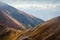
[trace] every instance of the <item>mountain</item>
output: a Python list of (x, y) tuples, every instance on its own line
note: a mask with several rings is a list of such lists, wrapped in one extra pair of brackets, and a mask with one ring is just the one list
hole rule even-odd
[(53, 7), (51, 8), (47, 7), (49, 8), (43, 8), (37, 7), (25, 8), (26, 9), (22, 8), (17, 8), (20, 9), (27, 12), (28, 13), (32, 14), (37, 17), (40, 18), (41, 18), (46, 21), (50, 19), (55, 17), (60, 16), (60, 6), (59, 5), (54, 8)]
[[(26, 34), (24, 35), (26, 36), (24, 36), (23, 35), (23, 39), (26, 40), (60, 40), (60, 16), (56, 17), (44, 23), (39, 25), (31, 31)], [(25, 38), (24, 37), (27, 37), (28, 38)], [(27, 34), (28, 34), (28, 35), (27, 36)]]
[(2, 25), (6, 27), (9, 27), (17, 29), (25, 29), (22, 27), (24, 27), (21, 23), (16, 20), (7, 14), (5, 13), (8, 13), (1, 10), (0, 11), (0, 25)]
[(0, 10), (4, 12), (4, 14), (6, 14), (10, 16), (12, 18), (16, 20), (22, 24), (24, 24), (22, 25), (26, 27), (24, 28), (28, 28), (33, 27), (45, 21), (41, 20), (43, 19), (39, 19), (33, 16), (26, 13), (22, 11), (18, 10), (15, 8), (9, 5), (2, 2), (0, 2)]

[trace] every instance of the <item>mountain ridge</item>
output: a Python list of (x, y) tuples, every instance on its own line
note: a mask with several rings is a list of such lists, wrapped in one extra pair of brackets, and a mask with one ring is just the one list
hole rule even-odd
[(23, 24), (26, 28), (30, 28), (35, 26), (45, 21), (41, 20), (43, 19), (39, 19), (26, 13), (22, 11), (18, 10), (15, 8), (7, 4), (0, 2), (0, 10), (5, 11), (3, 12), (8, 12), (5, 14), (7, 14), (15, 19), (19, 22)]
[(52, 19), (45, 22), (37, 26), (35, 26), (37, 27), (32, 29), (34, 30), (29, 30), (25, 35), (25, 37), (23, 34), (22, 39), (22, 40), (26, 39), (31, 40), (60, 40), (60, 36), (59, 38), (60, 34), (60, 16), (53, 18)]

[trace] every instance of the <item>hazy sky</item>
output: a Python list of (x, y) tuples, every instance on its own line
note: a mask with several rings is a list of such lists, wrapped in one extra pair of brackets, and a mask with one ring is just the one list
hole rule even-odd
[(54, 17), (59, 16), (60, 16), (60, 0), (0, 0), (1, 1), (6, 3), (10, 5), (15, 7), (16, 8), (20, 10), (22, 10), (35, 16), (44, 20), (48, 20)]

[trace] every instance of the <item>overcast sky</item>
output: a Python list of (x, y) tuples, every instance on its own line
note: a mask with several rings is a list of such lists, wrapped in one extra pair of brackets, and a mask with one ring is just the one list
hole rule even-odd
[(48, 20), (57, 16), (60, 16), (60, 0), (0, 0), (1, 1), (6, 3), (20, 10), (22, 10), (35, 16), (44, 20)]

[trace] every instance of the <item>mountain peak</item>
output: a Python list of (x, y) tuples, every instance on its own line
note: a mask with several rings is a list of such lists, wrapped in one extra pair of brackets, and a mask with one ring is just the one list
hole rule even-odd
[(58, 19), (60, 19), (60, 16), (57, 16), (59, 17), (55, 17)]
[(54, 21), (60, 21), (60, 16), (58, 16), (50, 20), (52, 21), (56, 20)]
[(0, 6), (2, 6), (7, 5), (5, 3), (0, 1)]

